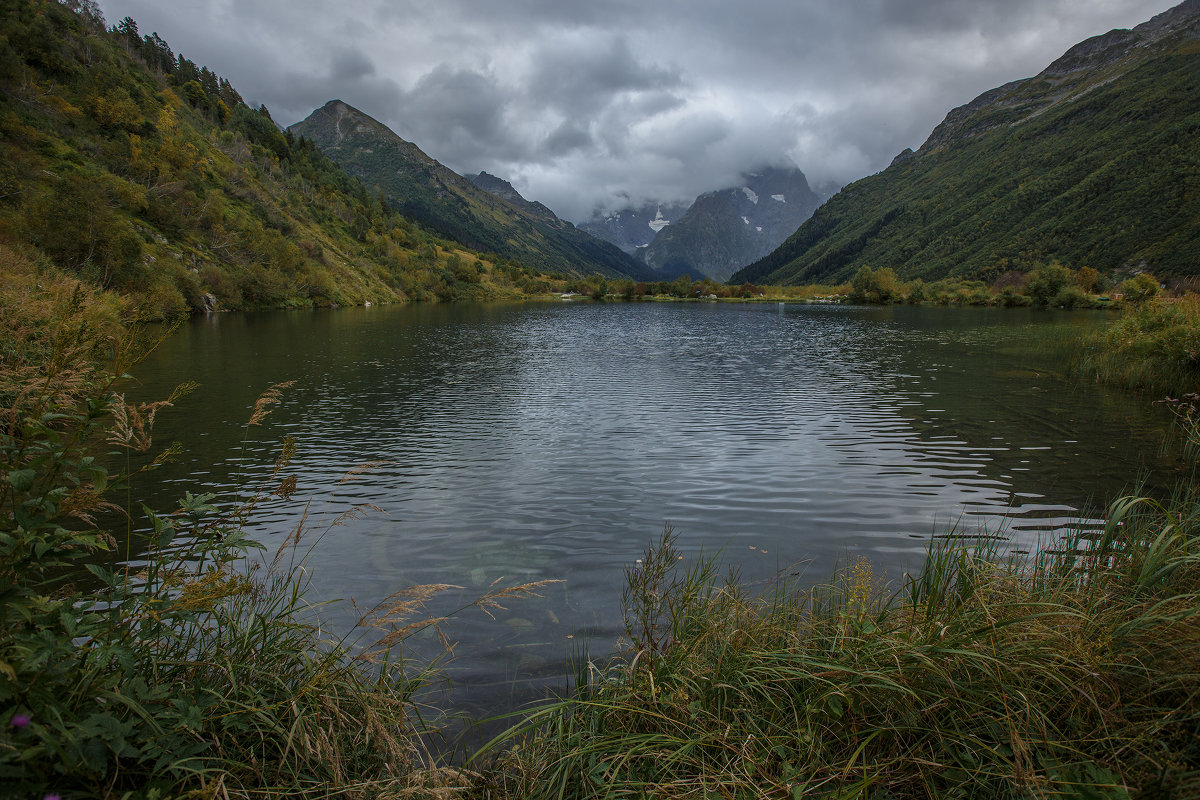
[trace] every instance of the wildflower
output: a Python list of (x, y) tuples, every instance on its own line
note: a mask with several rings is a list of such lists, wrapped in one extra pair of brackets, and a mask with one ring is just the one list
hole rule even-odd
[(31, 717), (27, 714), (17, 714), (12, 717), (10, 724), (12, 727), (20, 729), (28, 727), (31, 722)]

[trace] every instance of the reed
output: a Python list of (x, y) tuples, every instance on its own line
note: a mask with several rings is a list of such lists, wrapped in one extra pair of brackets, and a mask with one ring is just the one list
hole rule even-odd
[[(364, 510), (356, 507), (314, 528), (307, 512), (271, 559), (245, 532), (264, 500), (293, 495), (297, 482), (287, 469), (296, 444), (286, 439), (271, 477), (235, 502), (220, 503), (213, 494), (187, 493), (169, 514), (145, 509), (145, 531), (131, 525), (136, 487), (145, 475), (173, 456), (174, 446), (155, 453), (153, 424), (187, 389), (157, 403), (130, 403), (116, 391), (130, 366), (145, 351), (121, 301), (48, 274), (0, 283), (0, 520), (0, 793), (7, 797), (404, 797), (447, 791), (464, 783), (458, 772), (438, 767), (420, 742), (434, 731), (418, 710), (414, 694), (434, 676), (434, 669), (397, 656), (407, 635), (445, 621), (425, 614), (425, 601), (448, 586), (414, 587), (385, 600), (350, 631), (337, 636), (322, 626), (319, 606), (310, 600), (307, 559), (321, 538)], [(466, 607), (488, 613), (508, 600), (535, 593), (542, 583), (494, 587)], [(246, 425), (249, 433), (284, 396), (285, 384), (264, 392)], [(115, 471), (107, 464), (141, 465)]]
[(1077, 370), (1080, 375), (1099, 381), (1123, 386), (1153, 395), (1178, 397), (1186, 394), (1200, 392), (1200, 295), (1189, 293), (1180, 297), (1152, 298), (1126, 310), (1120, 319), (1103, 331), (1092, 336), (1085, 342), (1085, 350), (1078, 359)]
[(1183, 493), (1167, 505), (1135, 496), (1114, 502), (1099, 539), (1076, 535), (1032, 558), (999, 552), (992, 539), (972, 545), (941, 538), (931, 545), (924, 568), (892, 590), (879, 583), (866, 560), (848, 563), (829, 584), (803, 591), (784, 579), (754, 595), (734, 576), (720, 577), (712, 560), (684, 567), (670, 532), (647, 551), (641, 568), (629, 571), (626, 612), (628, 646), (616, 660), (581, 679), (573, 697), (534, 710), (508, 733), (514, 740), (491, 774), (484, 795), (522, 797), (1120, 798), (1200, 796), (1200, 507), (1195, 493)]

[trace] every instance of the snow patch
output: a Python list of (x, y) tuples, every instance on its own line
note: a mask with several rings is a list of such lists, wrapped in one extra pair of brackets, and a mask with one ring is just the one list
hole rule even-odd
[(772, 195), (772, 199), (782, 203), (786, 203), (785, 195), (781, 194), (776, 194)]
[(635, 246), (639, 249), (644, 248), (648, 248), (650, 244), (646, 244), (637, 245)]
[(758, 194), (748, 187), (742, 187), (742, 191), (745, 195), (752, 203), (757, 204), (759, 200)]
[(756, 228), (755, 228), (757, 232), (762, 232), (763, 228), (760, 226), (756, 226)]
[(669, 224), (669, 220), (664, 219), (660, 208), (656, 214), (655, 219), (649, 222), (648, 225), (656, 234)]
[(747, 225), (751, 224), (750, 223), (749, 219), (745, 216), (742, 216), (742, 217), (743, 222)]

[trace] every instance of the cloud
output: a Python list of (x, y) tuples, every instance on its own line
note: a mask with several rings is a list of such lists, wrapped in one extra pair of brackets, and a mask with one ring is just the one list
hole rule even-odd
[(375, 66), (362, 52), (355, 50), (345, 50), (335, 56), (331, 64), (330, 77), (337, 82), (358, 80), (375, 74)]
[(675, 200), (735, 182), (739, 173), (764, 162), (790, 156), (814, 182), (844, 183), (885, 167), (900, 149), (918, 146), (948, 110), (997, 85), (1037, 73), (1074, 43), (1117, 26), (1130, 27), (1174, 5), (1170, 0), (827, 0), (788, 4), (772, 0), (680, 0), (589, 2), (562, 0), (439, 0), (350, 0), (340, 4), (293, 0), (285, 15), (269, 0), (203, 0), (174, 4), (140, 0), (99, 0), (109, 21), (132, 15), (144, 32), (157, 31), (179, 51), (230, 79), (248, 101), (267, 104), (278, 121), (291, 124), (336, 96), (379, 119), (458, 172), (488, 171), (510, 179), (521, 192), (576, 222), (622, 198)]

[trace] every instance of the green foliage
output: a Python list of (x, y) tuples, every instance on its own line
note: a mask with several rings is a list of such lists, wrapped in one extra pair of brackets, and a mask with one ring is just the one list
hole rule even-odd
[(1133, 304), (1117, 322), (1087, 340), (1076, 370), (1084, 377), (1125, 386), (1152, 394), (1178, 397), (1195, 392), (1200, 385), (1200, 295), (1189, 294), (1179, 298), (1152, 299)]
[(1066, 285), (1072, 282), (1072, 275), (1070, 270), (1056, 262), (1037, 266), (1026, 278), (1026, 291), (1033, 301), (1040, 305), (1050, 305), (1052, 301)]
[[(483, 270), (456, 272), (446, 266), (452, 257), (473, 264), (480, 256), (420, 229), (328, 159), (310, 141), (279, 130), (265, 108), (249, 109), (227, 80), (173, 52), (157, 34), (138, 38), (136, 22), (129, 17), (107, 32), (79, 5), (81, 14), (54, 0), (11, 0), (0, 5), (0, 76), (10, 91), (0, 94), (0, 236), (35, 248), (61, 268), (96, 285), (137, 296), (144, 314), (159, 317), (204, 310), (206, 294), (216, 298), (218, 309), (346, 304), (444, 298), (477, 299), (521, 295), (518, 286), (492, 286)], [(419, 247), (432, 254), (423, 261), (409, 258)]]
[(1118, 288), (1119, 292), (1123, 294), (1125, 301), (1133, 305), (1139, 305), (1158, 295), (1160, 288), (1158, 281), (1152, 276), (1146, 273), (1142, 273), (1121, 283)]
[(852, 297), (855, 301), (873, 303), (889, 303), (898, 301), (902, 295), (894, 270), (887, 268), (875, 270), (865, 265), (859, 269), (851, 283), (852, 287)]
[(628, 647), (615, 662), (580, 675), (574, 697), (544, 706), (510, 733), (522, 739), (498, 768), (510, 796), (567, 798), (657, 796), (768, 797), (1023, 798), (1038, 796), (1116, 798), (1139, 796), (1190, 797), (1200, 780), (1200, 751), (1194, 746), (1200, 699), (1200, 498), (1188, 493), (1166, 507), (1143, 497), (1114, 502), (1099, 541), (1075, 537), (1031, 560), (947, 537), (930, 546), (925, 566), (894, 593), (862, 558), (848, 563), (830, 584), (802, 592), (784, 579), (758, 595), (735, 577), (721, 579), (713, 560), (685, 567), (669, 534), (648, 550), (640, 567), (628, 571), (625, 600)]
[(999, 264), (1016, 264), (1027, 271), (1034, 262), (1056, 259), (1066, 264), (1085, 264), (1103, 274), (1144, 262), (1156, 273), (1172, 276), (1196, 274), (1200, 260), (1200, 168), (1192, 146), (1200, 120), (1197, 47), (1187, 37), (1166, 37), (1158, 44), (1131, 48), (1116, 61), (1055, 80), (1054, 87), (1031, 81), (1007, 88), (1002, 117), (986, 118), (987, 109), (962, 116), (956, 129), (882, 172), (850, 184), (821, 207), (780, 249), (730, 279), (789, 284), (849, 280), (862, 265), (894, 269), (904, 279), (956, 276), (993, 281)]

